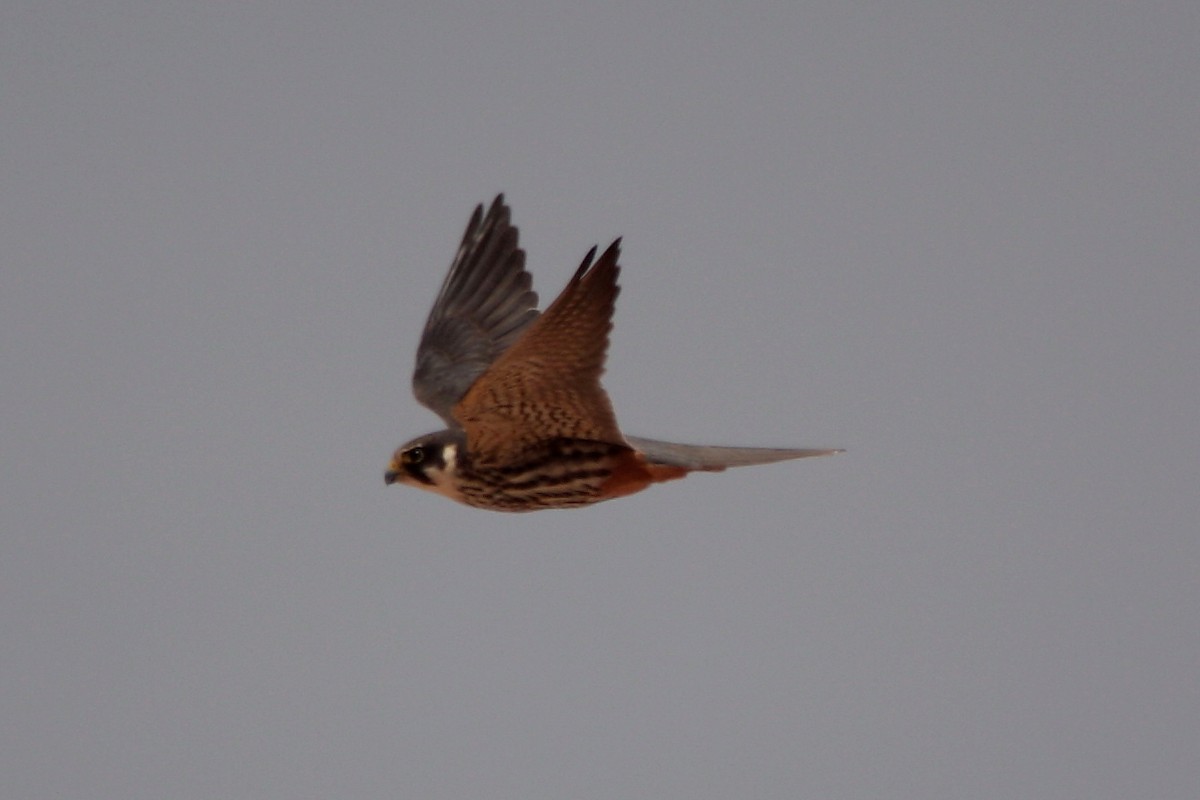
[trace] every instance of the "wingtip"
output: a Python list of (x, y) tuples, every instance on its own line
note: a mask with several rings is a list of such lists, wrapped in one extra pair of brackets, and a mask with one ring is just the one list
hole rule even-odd
[(623, 237), (617, 237), (609, 246), (600, 257), (600, 261), (603, 262), (610, 260), (615, 264), (619, 259), (621, 251), (622, 241)]
[(473, 228), (478, 228), (480, 224), (486, 219), (490, 221), (498, 219), (509, 214), (509, 209), (505, 202), (504, 194), (502, 192), (497, 194), (491, 203), (486, 206), (486, 213), (484, 203), (477, 204), (473, 213), (471, 222), (468, 225), (468, 233)]
[(581, 263), (571, 281), (572, 284), (579, 282), (592, 264), (597, 251), (597, 246), (592, 246), (584, 257)]

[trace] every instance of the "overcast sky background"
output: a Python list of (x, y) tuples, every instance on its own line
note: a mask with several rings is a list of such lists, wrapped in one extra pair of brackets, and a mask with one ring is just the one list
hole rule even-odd
[[(263, 4), (6, 2), (0, 10), (0, 529), (0, 793), (7, 797), (170, 798), (1195, 798), (1200, 767), (1200, 5), (1179, 3), (759, 3)], [(441, 425), (410, 396), (409, 378), (419, 331), (473, 206), (506, 191), (543, 302), (557, 294), (588, 247), (625, 236), (624, 269), (606, 383), (626, 431), (686, 442), (847, 447), (845, 456), (694, 477), (586, 510), (516, 516), (484, 513), (381, 480), (394, 446)]]

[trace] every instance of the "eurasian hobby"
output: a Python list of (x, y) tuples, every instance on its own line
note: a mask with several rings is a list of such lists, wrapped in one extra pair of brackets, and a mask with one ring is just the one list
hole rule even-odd
[(618, 285), (620, 238), (595, 259), (594, 246), (557, 299), (541, 314), (510, 212), (500, 194), (485, 215), (482, 205), (475, 209), (422, 333), (412, 382), (416, 399), (444, 419), (449, 428), (417, 438), (397, 449), (385, 474), (386, 482), (413, 485), (481, 509), (520, 511), (581, 506), (638, 492), (652, 483), (681, 478), (693, 471), (707, 471), (838, 453), (837, 449), (792, 449), (701, 446), (665, 442), (623, 435), (601, 382)]

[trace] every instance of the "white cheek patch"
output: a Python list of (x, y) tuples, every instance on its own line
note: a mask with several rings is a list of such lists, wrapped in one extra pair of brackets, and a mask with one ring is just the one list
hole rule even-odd
[(437, 469), (428, 469), (425, 474), (432, 481), (434, 485), (422, 487), (452, 499), (461, 501), (461, 493), (457, 490), (455, 478), (457, 461), (456, 459), (457, 449), (456, 445), (448, 444), (443, 447), (442, 454), (443, 465)]

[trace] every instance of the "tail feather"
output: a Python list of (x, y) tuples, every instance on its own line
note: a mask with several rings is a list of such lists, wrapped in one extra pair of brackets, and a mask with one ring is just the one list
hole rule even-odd
[(642, 453), (651, 464), (684, 468), (688, 470), (709, 471), (721, 471), (727, 468), (772, 463), (787, 460), (836, 454), (844, 451), (840, 449), (793, 449), (713, 446), (679, 444), (636, 437), (626, 436), (628, 444)]

